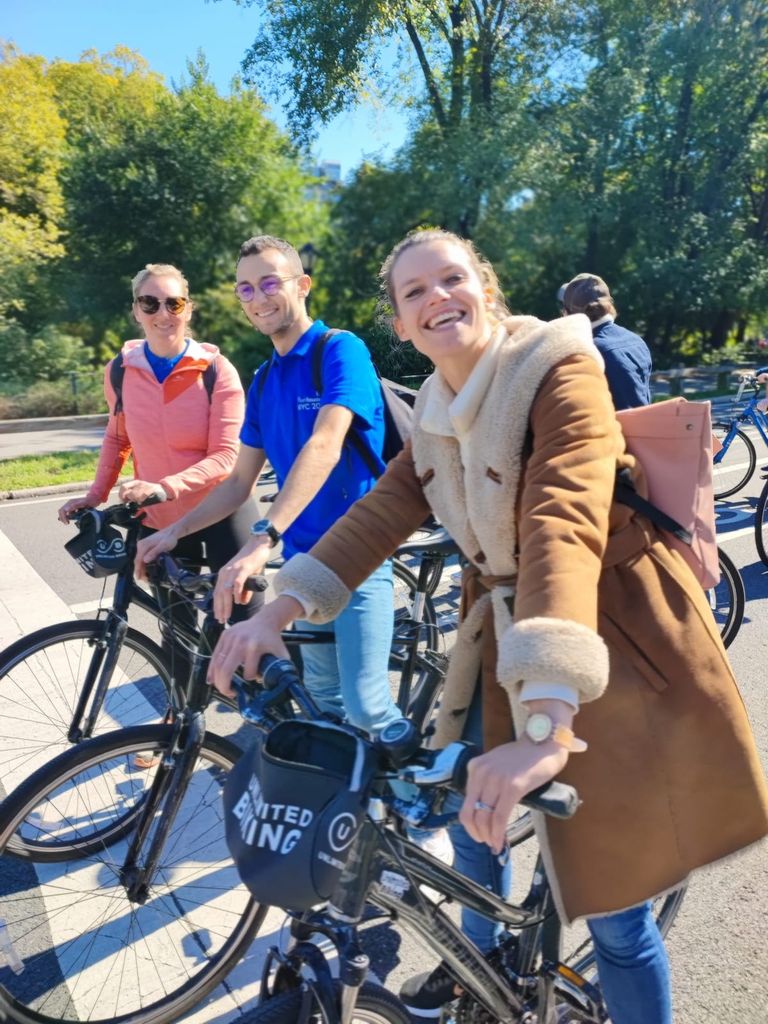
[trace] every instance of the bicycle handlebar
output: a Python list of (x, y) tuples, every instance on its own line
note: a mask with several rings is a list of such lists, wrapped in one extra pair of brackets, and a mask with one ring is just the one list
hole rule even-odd
[[(147, 577), (154, 586), (166, 586), (189, 595), (195, 595), (209, 593), (215, 586), (217, 576), (213, 573), (193, 573), (179, 565), (168, 553), (161, 553), (155, 562), (147, 564)], [(263, 592), (269, 585), (267, 579), (262, 575), (249, 576), (245, 582), (244, 589), (251, 591)]]
[[(469, 760), (481, 753), (476, 746), (464, 742), (453, 743), (440, 751), (424, 750), (420, 745), (423, 738), (411, 721), (405, 719), (390, 723), (373, 744), (379, 753), (382, 769), (396, 769), (399, 778), (422, 787), (449, 788), (461, 793), (465, 792)], [(310, 717), (316, 717), (317, 708), (304, 689), (293, 662), (267, 654), (260, 659), (259, 670), (266, 693), (259, 698), (261, 710), (283, 698), (287, 691)], [(554, 780), (530, 792), (520, 801), (527, 807), (557, 818), (570, 818), (576, 811), (580, 802), (576, 790), (569, 785)], [(248, 718), (248, 697), (241, 684), (237, 683), (243, 716)], [(359, 730), (345, 726), (356, 735), (371, 743)]]

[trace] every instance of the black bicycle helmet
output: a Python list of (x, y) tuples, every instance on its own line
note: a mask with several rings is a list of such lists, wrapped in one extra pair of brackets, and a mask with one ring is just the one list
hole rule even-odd
[(245, 885), (261, 903), (303, 911), (330, 898), (345, 865), (352, 844), (363, 821), (375, 763), (373, 747), (347, 729), (329, 723), (294, 720), (277, 724), (268, 734), (260, 736), (229, 775), (223, 791), (226, 838), (233, 860)]
[(120, 572), (127, 564), (128, 558), (123, 537), (120, 532), (106, 522), (97, 510), (90, 510), (80, 518), (78, 525), (79, 533), (65, 544), (65, 548), (87, 574), (95, 578), (102, 578)]

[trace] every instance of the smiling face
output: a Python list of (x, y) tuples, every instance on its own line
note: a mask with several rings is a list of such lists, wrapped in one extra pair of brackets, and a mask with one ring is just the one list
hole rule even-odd
[[(247, 284), (253, 286), (253, 297), (246, 301), (240, 300), (244, 311), (252, 325), (263, 334), (268, 336), (283, 349), (285, 345), (292, 346), (311, 324), (306, 311), (306, 300), (311, 284), (310, 278), (303, 274), (297, 275), (294, 266), (285, 254), (275, 249), (266, 249), (260, 253), (247, 255), (238, 261), (236, 272), (236, 285)], [(274, 279), (279, 279), (279, 289), (272, 294), (265, 294), (259, 287), (260, 283), (266, 281), (274, 286)]]
[(390, 292), (396, 314), (393, 325), (401, 340), (409, 341), (438, 367), (455, 390), (460, 377), (465, 379), (489, 342), (491, 331), (488, 309), (490, 297), (471, 255), (460, 243), (445, 239), (438, 239), (413, 245), (398, 255), (391, 270)]
[(144, 313), (136, 300), (133, 304), (133, 315), (142, 329), (151, 349), (156, 355), (169, 356), (178, 352), (184, 347), (188, 324), (191, 318), (193, 306), (188, 300), (184, 309), (178, 314), (171, 313), (167, 308), (164, 300), (168, 298), (187, 297), (186, 287), (182, 280), (173, 275), (160, 275), (148, 274), (142, 281), (137, 291), (137, 295), (155, 297), (159, 302), (159, 307), (155, 313)]

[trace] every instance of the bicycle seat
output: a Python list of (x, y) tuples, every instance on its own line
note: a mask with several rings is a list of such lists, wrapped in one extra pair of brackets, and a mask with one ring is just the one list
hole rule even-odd
[(444, 527), (438, 527), (426, 536), (406, 541), (397, 548), (396, 554), (400, 556), (408, 554), (425, 557), (446, 557), (458, 553), (459, 549)]

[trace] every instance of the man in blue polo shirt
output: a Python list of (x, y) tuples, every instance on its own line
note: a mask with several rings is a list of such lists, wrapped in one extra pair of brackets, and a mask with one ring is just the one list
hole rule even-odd
[(604, 360), (606, 377), (615, 407), (619, 410), (650, 404), (650, 378), (652, 363), (650, 351), (643, 338), (615, 323), (617, 312), (606, 282), (597, 275), (582, 273), (563, 285), (558, 294), (564, 314), (584, 313), (590, 319), (594, 342)]
[[(235, 292), (250, 323), (273, 341), (273, 356), (257, 370), (248, 395), (239, 455), (233, 473), (182, 519), (140, 543), (136, 563), (152, 562), (160, 552), (171, 550), (180, 538), (228, 515), (246, 501), (268, 458), (275, 470), (280, 490), (267, 518), (254, 523), (250, 540), (220, 572), (214, 596), (214, 609), (219, 622), (228, 620), (234, 603), (244, 604), (249, 597), (242, 589), (248, 576), (261, 573), (279, 539), (286, 558), (308, 550), (349, 507), (374, 486), (376, 479), (357, 450), (344, 440), (352, 426), (383, 470), (384, 412), (380, 385), (365, 343), (350, 332), (334, 332), (324, 344), (321, 395), (312, 380), (312, 351), (329, 329), (320, 321), (310, 320), (305, 304), (311, 285), (296, 250), (282, 239), (259, 235), (242, 244), (237, 264)], [(393, 626), (392, 563), (385, 563), (353, 595), (346, 610), (326, 628), (335, 631), (335, 644), (307, 646), (303, 652), (305, 685), (323, 707), (343, 713), (355, 725), (375, 733), (400, 714), (389, 692), (388, 659)]]

